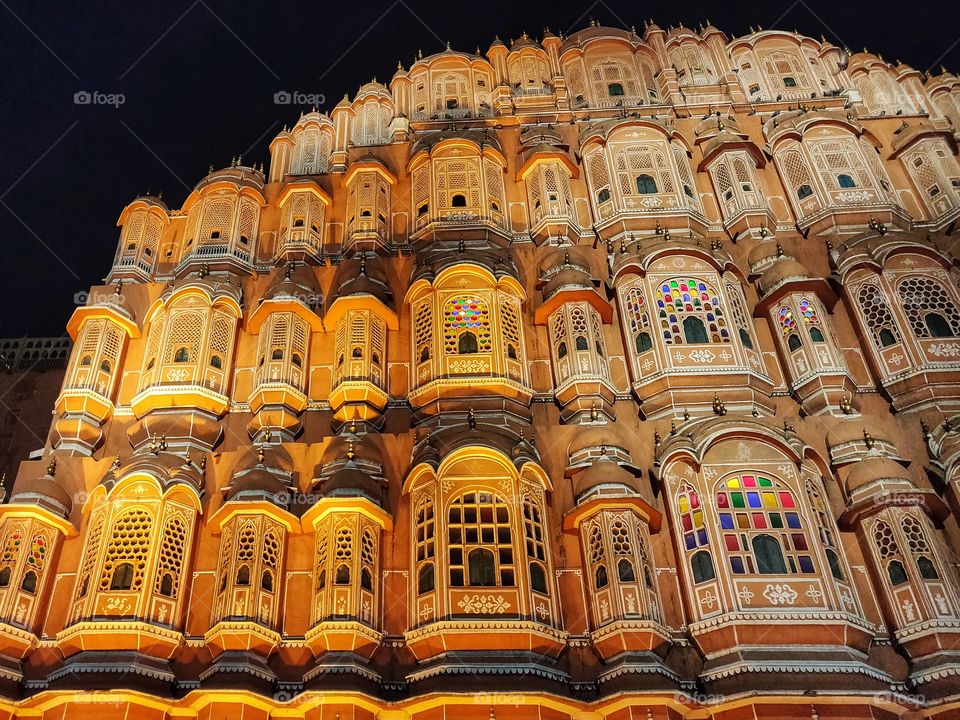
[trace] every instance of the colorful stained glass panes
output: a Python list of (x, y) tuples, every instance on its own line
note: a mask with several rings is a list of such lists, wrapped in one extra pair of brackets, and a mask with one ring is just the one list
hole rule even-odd
[(631, 288), (625, 295), (624, 301), (626, 316), (629, 321), (632, 336), (648, 328), (649, 322), (646, 312), (644, 298), (639, 288)]
[(460, 335), (466, 332), (470, 332), (477, 338), (477, 351), (482, 352), (490, 352), (492, 340), (488, 305), (483, 299), (470, 295), (462, 295), (449, 299), (445, 305), (443, 315), (444, 347), (447, 354), (458, 354)]
[(0, 560), (4, 563), (9, 563), (14, 561), (22, 543), (22, 537), (20, 531), (14, 531), (8, 538)]
[(31, 551), (27, 558), (28, 565), (42, 567), (47, 550), (46, 542), (41, 536), (36, 536), (33, 540)]
[(808, 299), (801, 299), (799, 305), (801, 315), (806, 324), (818, 324), (819, 322), (814, 305)]
[(782, 306), (779, 310), (778, 314), (782, 332), (786, 336), (796, 331), (797, 324), (792, 311), (788, 306)]
[(703, 512), (698, 494), (691, 488), (685, 487), (681, 491), (678, 497), (678, 507), (683, 538), (684, 546), (687, 550), (693, 550), (707, 544), (707, 536)]
[(729, 342), (729, 336), (719, 299), (714, 290), (704, 282), (691, 278), (680, 278), (662, 282), (656, 290), (657, 315), (661, 333), (666, 343), (681, 343), (685, 340), (681, 329), (684, 316), (695, 315), (701, 319), (706, 329), (710, 342)]
[(721, 483), (716, 493), (716, 501), (720, 524), (731, 569), (736, 574), (752, 574), (758, 571), (752, 544), (757, 535), (762, 534), (775, 539), (782, 549), (788, 573), (814, 573), (814, 565), (793, 494), (772, 478), (759, 474), (743, 474), (728, 478)]

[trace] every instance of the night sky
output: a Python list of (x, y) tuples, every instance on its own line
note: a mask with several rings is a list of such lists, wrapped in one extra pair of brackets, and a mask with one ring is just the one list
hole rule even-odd
[[(245, 163), (268, 161), (268, 144), (285, 123), (293, 125), (303, 108), (273, 103), (278, 91), (323, 94), (325, 111), (374, 76), (387, 83), (400, 59), (408, 69), (419, 48), (425, 55), (441, 50), (448, 39), (455, 49), (485, 51), (497, 33), (506, 42), (525, 31), (538, 38), (544, 26), (569, 33), (588, 24), (590, 16), (609, 26), (641, 26), (648, 16), (664, 27), (681, 23), (694, 27), (707, 18), (730, 36), (746, 34), (750, 25), (793, 30), (858, 50), (865, 46), (892, 61), (899, 58), (917, 68), (960, 70), (959, 13), (955, 0), (902, 3), (898, 12), (883, 13), (886, 3), (774, 0), (762, 3), (692, 1), (661, 4), (630, 2), (392, 2), (228, 3), (215, 0), (170, 0), (160, 3), (0, 1), (0, 68), (0, 127), (3, 139), (0, 169), (0, 244), (5, 252), (0, 272), (0, 337), (62, 335), (77, 292), (101, 281), (109, 269), (119, 233), (115, 225), (121, 209), (139, 193), (161, 191), (170, 208), (178, 208), (211, 163), (220, 168), (241, 152)], [(74, 103), (76, 92), (124, 95), (121, 106)]]

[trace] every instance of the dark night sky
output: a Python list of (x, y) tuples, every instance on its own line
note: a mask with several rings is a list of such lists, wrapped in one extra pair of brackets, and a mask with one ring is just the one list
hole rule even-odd
[[(899, 58), (921, 70), (941, 65), (960, 70), (960, 12), (955, 0), (918, 1), (902, 4), (910, 14), (884, 13), (884, 3), (775, 0), (763, 3), (687, 1), (660, 5), (614, 0), (594, 3), (522, 2), (347, 2), (235, 3), (207, 0), (127, 3), (0, 0), (0, 65), (4, 70), (0, 93), (0, 137), (4, 138), (0, 173), (0, 247), (5, 251), (0, 271), (0, 337), (60, 335), (73, 308), (73, 294), (103, 279), (117, 243), (116, 220), (122, 207), (140, 193), (162, 191), (170, 207), (178, 207), (212, 162), (220, 168), (241, 152), (246, 162), (268, 161), (268, 144), (284, 123), (294, 123), (301, 108), (274, 105), (273, 93), (282, 90), (324, 94), (327, 112), (343, 96), (374, 76), (388, 82), (400, 58), (408, 68), (419, 47), (426, 54), (438, 51), (448, 39), (456, 49), (485, 51), (497, 33), (506, 41), (524, 31), (538, 37), (544, 24), (567, 33), (584, 26), (590, 16), (608, 25), (641, 25), (650, 16), (664, 27), (681, 22), (691, 27), (707, 18), (730, 36), (745, 34), (750, 24), (794, 30), (858, 50), (865, 45), (891, 60)], [(74, 92), (123, 93), (125, 102), (120, 108), (74, 104)]]

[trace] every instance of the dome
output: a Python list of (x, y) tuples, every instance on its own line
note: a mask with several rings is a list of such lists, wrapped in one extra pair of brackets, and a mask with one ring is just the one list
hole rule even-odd
[(629, 439), (625, 437), (624, 429), (618, 424), (607, 424), (578, 430), (574, 438), (570, 443), (568, 449), (568, 455), (572, 456), (586, 449), (602, 447), (618, 447), (626, 450), (630, 445)]
[(748, 264), (752, 271), (763, 267), (777, 257), (777, 252), (783, 252), (781, 247), (778, 251), (777, 244), (772, 237), (768, 237), (765, 241), (758, 244), (748, 253), (747, 260)]
[(255, 468), (232, 482), (227, 492), (226, 501), (233, 501), (266, 500), (280, 506), (286, 506), (289, 502), (290, 487), (274, 474), (264, 469)]
[(338, 266), (334, 280), (327, 308), (338, 298), (354, 295), (371, 295), (389, 308), (392, 303), (392, 296), (387, 284), (386, 275), (379, 258), (375, 256), (371, 257), (362, 256), (354, 259), (344, 259)]
[(590, 274), (582, 269), (571, 266), (566, 266), (551, 277), (549, 281), (543, 286), (543, 295), (545, 299), (548, 299), (558, 292), (565, 290), (578, 290), (582, 289), (593, 290), (595, 289), (594, 281)]
[(247, 188), (255, 191), (262, 196), (264, 187), (264, 174), (256, 168), (235, 164), (218, 170), (213, 170), (195, 186), (194, 192), (199, 192), (215, 184), (222, 183), (229, 183), (233, 185), (239, 190)]
[(510, 48), (511, 52), (521, 50), (525, 48), (534, 48), (538, 50), (542, 50), (540, 44), (535, 40), (531, 38), (525, 33), (523, 33), (520, 38), (513, 40)]
[(258, 467), (266, 468), (272, 471), (278, 471), (288, 474), (292, 474), (294, 470), (294, 463), (289, 453), (282, 445), (274, 444), (266, 444), (247, 447), (240, 456), (235, 467), (235, 475), (243, 470)]
[(382, 491), (380, 482), (365, 472), (353, 467), (349, 464), (345, 467), (336, 471), (328, 477), (321, 481), (319, 488), (321, 493), (326, 497), (349, 496), (355, 496), (359, 495), (367, 497), (379, 505), (381, 499)]
[(882, 457), (871, 457), (857, 463), (846, 478), (845, 487), (848, 495), (853, 496), (870, 484), (877, 483), (882, 484), (888, 487), (891, 483), (903, 486), (907, 489), (915, 489), (913, 482), (909, 479), (907, 470), (903, 466), (891, 459)]
[(874, 440), (887, 443), (893, 446), (893, 442), (886, 437), (885, 430), (876, 430), (874, 425), (865, 423), (843, 422), (830, 430), (826, 436), (826, 442), (829, 449), (843, 444), (864, 442), (864, 431), (868, 432)]
[[(348, 435), (336, 436), (327, 447), (323, 454), (321, 464), (325, 466), (334, 462), (353, 459), (366, 461), (382, 467), (384, 463), (383, 453), (375, 440), (369, 435)], [(348, 457), (352, 454), (353, 458)]]
[(586, 469), (574, 476), (572, 481), (574, 495), (578, 498), (595, 489), (606, 488), (610, 491), (618, 488), (630, 494), (639, 492), (638, 482), (635, 476), (616, 462), (610, 461), (598, 461), (593, 463)]
[(775, 289), (790, 281), (809, 280), (811, 276), (808, 270), (801, 264), (792, 258), (782, 257), (761, 274), (758, 284), (758, 289), (762, 297), (768, 295)]
[(71, 494), (58, 484), (53, 476), (48, 470), (47, 474), (36, 478), (30, 479), (19, 485), (10, 500), (10, 504), (35, 504), (45, 508), (64, 518), (70, 517), (73, 507), (73, 500)]

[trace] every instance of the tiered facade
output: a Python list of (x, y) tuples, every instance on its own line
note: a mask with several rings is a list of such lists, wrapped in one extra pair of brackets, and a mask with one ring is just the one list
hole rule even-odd
[(662, 29), (649, 22), (641, 33), (592, 25), (574, 34), (493, 43), (484, 56), (448, 50), (397, 68), (388, 86), (370, 82), (327, 114), (312, 111), (273, 139), (267, 170), (238, 161), (203, 178), (179, 209), (145, 196), (123, 208), (113, 268), (67, 325), (75, 342), (43, 459), (25, 462), (0, 513), (0, 717), (625, 720), (675, 718), (947, 718), (960, 716), (960, 589), (955, 555), (960, 507), (960, 274), (954, 229), (960, 214), (960, 82), (786, 32), (761, 31), (732, 40), (715, 27)]

